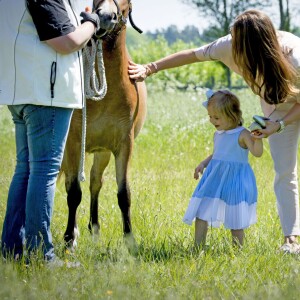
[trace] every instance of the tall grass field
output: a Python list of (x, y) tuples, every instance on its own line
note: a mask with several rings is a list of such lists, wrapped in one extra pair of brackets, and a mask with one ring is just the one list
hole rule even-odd
[[(133, 231), (139, 247), (138, 256), (132, 257), (123, 243), (121, 214), (117, 202), (117, 190), (113, 158), (105, 172), (105, 182), (100, 195), (99, 210), (101, 228), (99, 237), (91, 236), (87, 228), (89, 219), (89, 170), (93, 157), (87, 154), (86, 169), (87, 182), (82, 183), (83, 199), (78, 211), (78, 219), (80, 234), (77, 250), (73, 253), (64, 250), (63, 236), (67, 220), (67, 205), (63, 177), (57, 185), (52, 226), (53, 239), (58, 256), (65, 261), (79, 261), (82, 265), (78, 268), (69, 268), (63, 267), (49, 268), (40, 260), (35, 261), (28, 267), (21, 263), (0, 260), (0, 299), (208, 299), (300, 299), (300, 256), (283, 254), (278, 251), (283, 239), (273, 191), (274, 170), (269, 148), (268, 141), (264, 139), (264, 155), (260, 158), (255, 158), (250, 155), (250, 162), (256, 175), (259, 194), (258, 201), (258, 222), (246, 230), (245, 246), (241, 249), (232, 248), (230, 231), (221, 228), (210, 228), (204, 252), (193, 250), (194, 227), (183, 224), (182, 219), (193, 191), (197, 184), (193, 177), (194, 170), (198, 163), (212, 152), (214, 127), (209, 123), (205, 108), (201, 104), (205, 99), (205, 90), (197, 93), (178, 93), (173, 91), (159, 92), (149, 89), (147, 118), (144, 127), (136, 140), (130, 168), (130, 182), (132, 198), (132, 221)], [(15, 154), (14, 131), (9, 111), (4, 107), (0, 107), (0, 234), (2, 230), (8, 190), (15, 164)], [(249, 126), (252, 121), (252, 115), (261, 114), (259, 100), (247, 90), (241, 90), (236, 93), (241, 100), (245, 127)]]

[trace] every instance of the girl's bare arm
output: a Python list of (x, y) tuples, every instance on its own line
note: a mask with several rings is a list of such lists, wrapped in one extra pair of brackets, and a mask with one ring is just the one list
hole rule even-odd
[(206, 158), (206, 159), (201, 162), (200, 163), (195, 169), (194, 176), (195, 179), (199, 179), (199, 173), (203, 174), (204, 169), (206, 168), (212, 158), (212, 155), (211, 155)]
[(263, 144), (262, 139), (258, 139), (252, 136), (250, 132), (247, 130), (243, 130), (241, 134), (240, 135), (239, 142), (241, 147), (246, 148), (248, 148), (251, 153), (255, 156), (258, 157), (262, 156), (263, 152)]

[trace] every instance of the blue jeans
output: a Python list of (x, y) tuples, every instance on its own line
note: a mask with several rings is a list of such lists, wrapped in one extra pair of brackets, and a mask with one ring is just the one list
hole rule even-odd
[(67, 136), (73, 111), (72, 109), (32, 105), (17, 105), (8, 107), (11, 112), (15, 127), (16, 151), (16, 166), (8, 194), (7, 206), (2, 235), (2, 252), (5, 258), (9, 255), (19, 256), (23, 256), (23, 249), (27, 250), (29, 254), (38, 249), (42, 249), (45, 260), (51, 260), (55, 258), (54, 250), (50, 228), (50, 223), (52, 216), (53, 207), (57, 176), (60, 169)]

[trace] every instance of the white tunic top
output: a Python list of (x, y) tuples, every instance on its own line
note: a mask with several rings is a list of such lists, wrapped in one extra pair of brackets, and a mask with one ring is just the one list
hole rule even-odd
[[(0, 0), (0, 39), (2, 45), (0, 49), (0, 104), (14, 105), (21, 104), (31, 104), (72, 108), (82, 108), (84, 96), (83, 83), (83, 71), (81, 51), (75, 52), (67, 55), (59, 54), (44, 42), (40, 41), (37, 31), (30, 14), (26, 7), (25, 0)], [(76, 0), (62, 0), (70, 20), (75, 27), (80, 24), (79, 14), (88, 5), (92, 6), (93, 0), (84, 1)], [(70, 5), (70, 4), (77, 8), (76, 13)], [(51, 77), (54, 84), (50, 83)]]

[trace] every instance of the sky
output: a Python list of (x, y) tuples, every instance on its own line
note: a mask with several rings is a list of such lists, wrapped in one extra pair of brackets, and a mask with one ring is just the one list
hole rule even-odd
[(201, 18), (193, 8), (189, 5), (184, 4), (179, 0), (132, 0), (132, 15), (134, 23), (140, 28), (144, 31), (154, 31), (157, 29), (164, 29), (171, 25), (176, 25), (180, 30), (189, 25), (193, 25), (200, 29), (201, 23)]
[[(134, 23), (144, 31), (154, 31), (158, 29), (165, 29), (171, 25), (176, 25), (180, 30), (189, 25), (193, 25), (198, 28), (200, 32), (209, 27), (209, 23), (198, 14), (197, 10), (190, 5), (182, 3), (182, 0), (132, 0), (132, 14)], [(290, 0), (290, 11), (292, 15), (292, 24), (300, 27), (299, 9), (298, 0)], [(279, 10), (275, 6), (266, 11), (273, 21), (276, 28), (277, 28), (279, 24), (278, 14)]]

